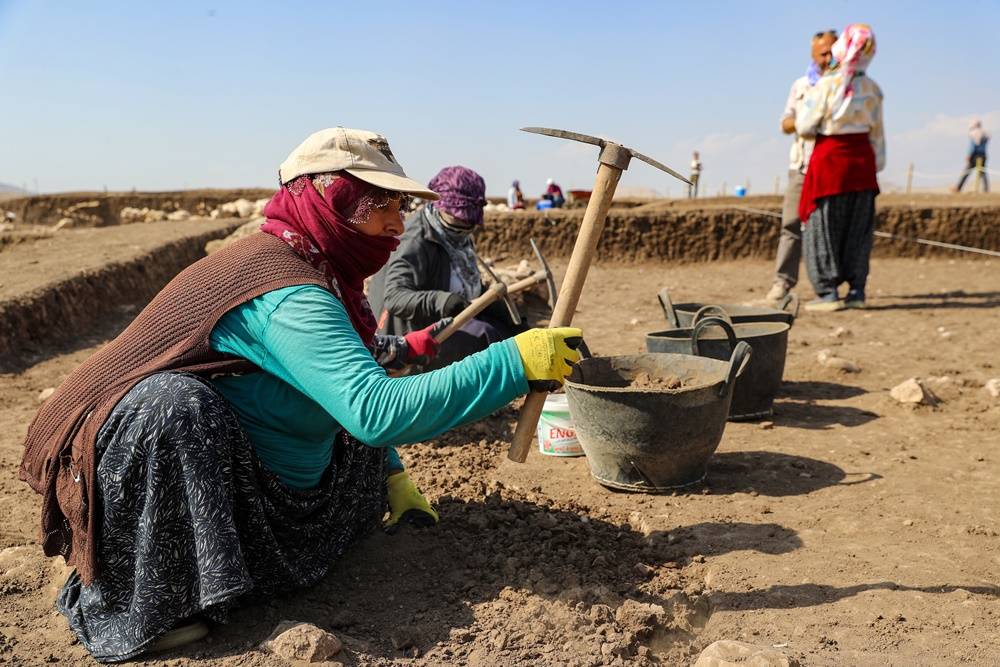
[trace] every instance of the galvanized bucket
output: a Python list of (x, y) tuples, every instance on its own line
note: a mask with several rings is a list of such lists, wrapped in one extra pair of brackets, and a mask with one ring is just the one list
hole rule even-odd
[(747, 342), (753, 348), (753, 357), (745, 372), (736, 383), (728, 419), (736, 421), (746, 421), (767, 418), (773, 414), (773, 401), (781, 385), (785, 363), (790, 325), (780, 322), (728, 323), (724, 318), (708, 317), (699, 320), (693, 328), (683, 328), (649, 333), (646, 337), (646, 347), (649, 352), (684, 353), (725, 360), (730, 357), (738, 341)]
[[(699, 482), (705, 476), (709, 459), (717, 448), (724, 431), (735, 380), (743, 371), (751, 353), (749, 345), (739, 342), (727, 363), (700, 356), (650, 353), (637, 355), (589, 358), (578, 363), (565, 383), (571, 413), (593, 477), (605, 486), (635, 492), (660, 493)], [(658, 378), (675, 376), (683, 382), (678, 389), (632, 387), (632, 381), (640, 372)]]
[(699, 313), (702, 317), (710, 315), (716, 315), (728, 317), (735, 324), (755, 322), (783, 322), (791, 326), (799, 312), (799, 301), (796, 295), (789, 293), (780, 303), (778, 308), (763, 306), (751, 306), (736, 304), (673, 303), (668, 290), (664, 287), (657, 296), (667, 321), (671, 327), (677, 329), (693, 327), (700, 318), (695, 318)]

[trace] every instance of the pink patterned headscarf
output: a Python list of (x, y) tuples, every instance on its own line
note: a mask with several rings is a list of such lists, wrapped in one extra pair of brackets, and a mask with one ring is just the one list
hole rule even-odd
[(450, 214), (473, 227), (483, 222), (483, 209), (487, 202), (485, 195), (485, 181), (478, 173), (469, 168), (461, 166), (450, 166), (442, 169), (430, 182), (427, 187), (440, 195), (440, 199), (434, 203), (435, 208)]
[(836, 62), (836, 69), (834, 73), (836, 80), (836, 87), (831, 101), (832, 117), (835, 121), (845, 115), (853, 96), (853, 79), (857, 73), (863, 73), (870, 63), (876, 52), (875, 36), (868, 24), (851, 24), (846, 27), (831, 48), (832, 55)]
[(355, 225), (366, 220), (372, 209), (382, 208), (399, 198), (399, 193), (382, 190), (345, 172), (335, 172), (299, 177), (281, 187), (264, 208), (265, 222), (260, 229), (283, 240), (301, 257), (324, 274), (329, 284), (330, 291), (341, 300), (355, 329), (364, 343), (370, 346), (378, 325), (364, 291), (364, 280), (379, 271), (399, 244), (396, 237), (364, 235)]

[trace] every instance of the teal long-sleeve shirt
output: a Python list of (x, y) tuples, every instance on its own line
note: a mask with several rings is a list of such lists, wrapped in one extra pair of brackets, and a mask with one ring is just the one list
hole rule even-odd
[(214, 350), (244, 358), (261, 368), (263, 372), (215, 378), (212, 382), (230, 403), (263, 464), (289, 486), (302, 489), (316, 487), (330, 461), (334, 439), (342, 428), (369, 446), (388, 447), (427, 440), (458, 425), (482, 418), (529, 390), (520, 356), (513, 339), (494, 344), (486, 350), (437, 371), (403, 378), (389, 378), (360, 340), (342, 303), (327, 291), (312, 284), (275, 290), (247, 302), (223, 315), (213, 330), (209, 341)]

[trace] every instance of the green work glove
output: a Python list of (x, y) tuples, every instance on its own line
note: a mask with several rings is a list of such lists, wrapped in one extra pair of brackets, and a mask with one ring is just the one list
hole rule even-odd
[(388, 481), (388, 498), (390, 510), (390, 516), (385, 524), (385, 528), (395, 528), (400, 521), (421, 526), (432, 526), (439, 522), (439, 515), (421, 493), (405, 471), (389, 474)]
[(574, 327), (560, 327), (547, 329), (536, 328), (517, 335), (514, 339), (519, 351), (529, 385), (533, 391), (553, 391), (561, 387), (564, 379), (572, 371), (572, 365), (580, 360), (581, 356), (577, 349), (582, 341), (582, 330)]

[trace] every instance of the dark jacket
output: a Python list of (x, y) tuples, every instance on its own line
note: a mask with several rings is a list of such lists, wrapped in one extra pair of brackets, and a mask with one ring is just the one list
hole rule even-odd
[(448, 289), (450, 281), (451, 267), (446, 251), (432, 229), (426, 212), (428, 208), (424, 207), (407, 219), (399, 247), (393, 252), (388, 262), (371, 280), (368, 287), (368, 297), (379, 324), (379, 334), (403, 335), (411, 331), (423, 328), (444, 317), (444, 305), (451, 293)]
[[(379, 324), (378, 333), (400, 335), (429, 326), (445, 316), (444, 307), (450, 293), (451, 264), (446, 250), (432, 228), (426, 206), (407, 219), (399, 247), (394, 251), (386, 265), (369, 282), (368, 297)], [(493, 303), (483, 314), (489, 318), (497, 318), (509, 324), (510, 320), (503, 303)]]

